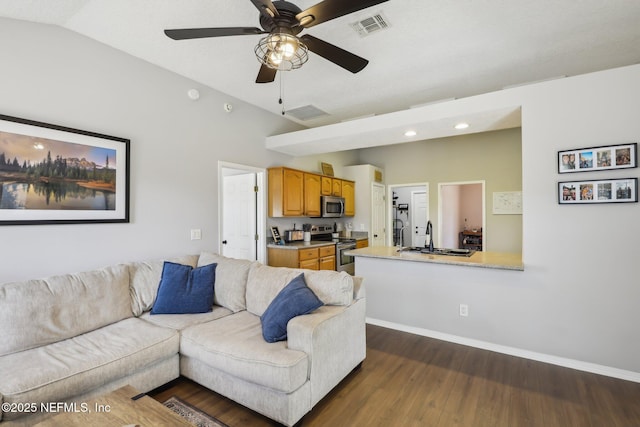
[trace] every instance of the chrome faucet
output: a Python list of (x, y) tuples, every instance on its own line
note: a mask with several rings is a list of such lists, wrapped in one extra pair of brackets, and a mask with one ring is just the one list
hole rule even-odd
[(432, 224), (430, 220), (428, 220), (426, 227), (426, 233), (429, 237), (429, 242), (427, 247), (427, 244), (425, 240), (425, 248), (429, 247), (428, 248), (429, 252), (433, 252), (434, 251), (433, 238), (433, 228)]

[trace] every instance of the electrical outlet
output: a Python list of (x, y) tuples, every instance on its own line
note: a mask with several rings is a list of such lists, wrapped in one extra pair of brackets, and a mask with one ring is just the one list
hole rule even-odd
[(459, 307), (459, 315), (464, 317), (468, 317), (469, 313), (469, 308), (467, 304), (460, 304)]
[(191, 240), (201, 240), (202, 236), (201, 229), (191, 229), (190, 232)]

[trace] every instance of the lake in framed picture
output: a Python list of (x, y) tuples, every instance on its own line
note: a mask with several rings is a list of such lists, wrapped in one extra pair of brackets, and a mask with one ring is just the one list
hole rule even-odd
[(8, 116), (0, 115), (0, 225), (9, 225), (129, 222), (129, 140), (111, 136)]

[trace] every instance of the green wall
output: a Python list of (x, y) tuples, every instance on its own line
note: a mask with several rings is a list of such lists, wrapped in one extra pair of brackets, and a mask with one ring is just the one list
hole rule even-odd
[(428, 182), (430, 195), (430, 217), (436, 226), (435, 221), (438, 217), (438, 183), (451, 182), (484, 180), (486, 195), (486, 225), (487, 251), (519, 253), (522, 251), (522, 215), (493, 215), (493, 192), (522, 191), (522, 165), (521, 128), (511, 129), (378, 147), (360, 150), (360, 162), (376, 165), (384, 169), (386, 184), (402, 184)]

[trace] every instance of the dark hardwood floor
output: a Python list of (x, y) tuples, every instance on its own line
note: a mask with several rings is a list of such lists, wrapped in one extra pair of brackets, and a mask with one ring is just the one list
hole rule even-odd
[[(636, 427), (640, 426), (640, 384), (611, 378), (437, 340), (375, 326), (367, 325), (367, 357), (361, 369), (350, 374), (304, 418), (304, 426), (428, 426), (555, 427)], [(164, 389), (150, 393), (156, 400), (163, 401), (175, 395), (233, 427), (274, 425), (270, 420), (187, 379), (180, 378)]]

